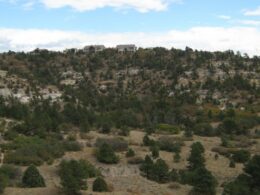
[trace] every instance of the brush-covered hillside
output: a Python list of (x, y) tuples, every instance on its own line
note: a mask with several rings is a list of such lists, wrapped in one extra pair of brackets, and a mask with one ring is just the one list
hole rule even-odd
[(63, 52), (56, 52), (37, 49), (29, 53), (17, 52), (0, 53), (0, 144), (1, 148), (0, 191), (5, 194), (79, 194), (98, 194), (102, 192), (109, 194), (181, 194), (193, 194), (212, 195), (216, 194), (235, 195), (260, 194), (260, 187), (260, 57), (252, 57), (231, 51), (221, 52), (210, 52), (193, 50), (188, 47), (184, 50), (159, 48), (144, 49), (140, 48), (135, 52), (119, 52), (115, 49), (111, 48), (98, 52), (71, 49)]

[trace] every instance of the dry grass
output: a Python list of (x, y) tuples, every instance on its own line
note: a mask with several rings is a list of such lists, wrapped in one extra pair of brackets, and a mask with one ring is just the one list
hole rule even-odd
[[(93, 193), (91, 188), (94, 179), (89, 179), (88, 182), (89, 189), (82, 193), (86, 195), (92, 194), (93, 195), (104, 194), (125, 195), (170, 195), (174, 194), (181, 195), (187, 195), (191, 189), (191, 186), (181, 185), (177, 183), (164, 184), (160, 184), (148, 180), (140, 176), (138, 165), (128, 163), (128, 160), (139, 161), (146, 155), (150, 153), (149, 148), (142, 146), (143, 137), (145, 133), (141, 131), (131, 131), (130, 136), (126, 137), (127, 141), (131, 144), (131, 147), (135, 152), (137, 156), (130, 159), (125, 157), (125, 152), (120, 152), (116, 153), (120, 156), (120, 162), (116, 165), (107, 165), (97, 162), (96, 158), (94, 155), (95, 147), (86, 147), (86, 143), (82, 151), (74, 152), (69, 152), (64, 155), (63, 159), (83, 159), (87, 160), (93, 164), (101, 170), (113, 192), (105, 193)], [(181, 150), (181, 159), (179, 163), (173, 162), (173, 153), (170, 152), (160, 151), (160, 157), (166, 161), (170, 168), (181, 169), (185, 169), (187, 166), (187, 159), (190, 154), (190, 148), (191, 144), (197, 141), (200, 141), (206, 149), (205, 153), (206, 165), (219, 182), (217, 194), (221, 194), (223, 189), (220, 187), (222, 183), (233, 179), (243, 171), (243, 164), (236, 164), (236, 168), (229, 168), (229, 159), (221, 155), (216, 161), (215, 156), (216, 152), (226, 152), (224, 148), (219, 147), (221, 143), (220, 138), (214, 137), (204, 137), (194, 136), (192, 140), (188, 140), (182, 139), (181, 135), (176, 136), (172, 136), (171, 140), (178, 141), (183, 141), (184, 145)], [(46, 181), (47, 187), (45, 188), (28, 189), (16, 188), (7, 188), (4, 195), (54, 195), (59, 194), (60, 182), (57, 172), (59, 163), (62, 159), (59, 159), (54, 161), (53, 165), (42, 165), (39, 169)], [(88, 143), (93, 146), (97, 138), (112, 138), (115, 136), (111, 135), (107, 136), (96, 132), (91, 132), (83, 136), (78, 136), (79, 142)], [(260, 151), (260, 144), (259, 142), (251, 147), (251, 151), (258, 152)], [(152, 136), (153, 139), (157, 140), (163, 135), (157, 134)], [(22, 168), (24, 171), (25, 167)]]

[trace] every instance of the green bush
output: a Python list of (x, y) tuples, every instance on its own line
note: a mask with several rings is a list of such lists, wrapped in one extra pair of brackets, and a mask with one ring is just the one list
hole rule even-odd
[(250, 152), (245, 150), (241, 150), (237, 151), (234, 151), (232, 157), (233, 160), (238, 163), (243, 163), (247, 162), (250, 158)]
[(40, 174), (36, 167), (34, 165), (30, 165), (26, 170), (24, 173), (22, 180), (22, 183), (24, 187), (34, 188), (35, 187), (45, 187), (45, 183), (44, 179)]
[(212, 136), (216, 135), (216, 133), (212, 126), (208, 123), (198, 123), (200, 124), (196, 124), (193, 129), (194, 134), (201, 136)]
[(130, 158), (129, 158), (127, 162), (130, 164), (134, 164), (134, 165), (143, 163), (143, 161), (144, 161), (142, 157), (138, 156)]
[(148, 134), (146, 134), (143, 138), (143, 142), (144, 146), (151, 146), (157, 143), (153, 140), (151, 139), (150, 139)]
[(223, 195), (247, 195), (252, 194), (250, 187), (250, 179), (247, 175), (243, 174), (242, 174), (238, 176), (235, 181), (233, 181), (225, 185), (224, 188)]
[(193, 174), (193, 183), (192, 181), (194, 188), (193, 186), (192, 194), (197, 194), (212, 195), (216, 194), (216, 190), (217, 182), (213, 175), (212, 175), (210, 171), (209, 171), (204, 167), (199, 167), (201, 168), (196, 169)]
[(6, 175), (0, 174), (0, 194), (2, 194), (3, 193), (5, 188), (8, 186), (8, 179)]
[(108, 187), (106, 182), (103, 178), (99, 177), (95, 180), (94, 179), (93, 186), (93, 191), (96, 192), (106, 192), (108, 191)]
[(99, 162), (110, 164), (116, 164), (119, 160), (118, 156), (115, 153), (111, 146), (105, 143), (99, 147), (97, 153), (97, 158)]
[(13, 142), (8, 144), (5, 146), (8, 151), (6, 154), (5, 158), (5, 162), (11, 164), (23, 165), (27, 166), (31, 164), (40, 165), (45, 161), (48, 161), (63, 156), (64, 152), (64, 147), (61, 141), (54, 139), (43, 139), (36, 137), (31, 137), (21, 136), (16, 138)]
[(9, 165), (3, 164), (0, 168), (0, 193), (1, 195), (4, 191), (5, 187), (9, 186), (10, 185), (12, 186), (17, 184), (18, 183), (18, 179), (20, 176), (20, 169), (11, 165)]
[(135, 153), (133, 149), (129, 148), (126, 154), (126, 157), (131, 157), (135, 156)]
[(179, 179), (179, 175), (177, 171), (178, 170), (172, 169), (169, 174), (169, 177), (170, 181), (174, 182), (178, 182), (180, 178)]
[(177, 140), (175, 140), (171, 138), (165, 137), (161, 137), (158, 141), (158, 145), (161, 151), (162, 150), (170, 152), (179, 152), (181, 151), (181, 147), (184, 145), (183, 141)]
[(248, 161), (248, 162), (245, 166), (244, 171), (245, 173), (239, 175), (235, 180), (228, 183), (224, 186), (224, 190), (223, 195), (247, 195), (252, 194), (256, 195), (260, 194), (260, 185), (259, 187), (260, 179), (260, 155), (255, 155), (252, 159)]
[(74, 141), (65, 141), (63, 142), (64, 150), (67, 151), (78, 151), (82, 150), (82, 148), (80, 144), (78, 142)]
[(104, 144), (106, 144), (110, 146), (113, 150), (118, 152), (127, 151), (128, 147), (128, 142), (121, 138), (97, 138), (95, 145), (96, 147), (100, 147)]
[(84, 160), (78, 160), (80, 161), (73, 160), (69, 160), (71, 161), (62, 161), (60, 164), (59, 173), (61, 180), (61, 184), (63, 187), (64, 194), (73, 195), (79, 194), (79, 191), (87, 189), (87, 184), (85, 180), (89, 178), (95, 177), (100, 175), (100, 172), (92, 165), (88, 162)]
[(177, 126), (166, 124), (159, 124), (157, 127), (158, 131), (167, 132), (173, 134), (178, 134), (180, 132), (180, 128)]
[(150, 150), (152, 154), (152, 157), (155, 159), (159, 157), (159, 147), (156, 145), (152, 145), (154, 146), (150, 146)]
[(128, 136), (130, 132), (129, 128), (125, 126), (123, 126), (120, 130), (120, 131), (119, 135), (124, 136)]
[(160, 159), (159, 159), (154, 163), (152, 159), (147, 155), (145, 158), (145, 159), (141, 165), (140, 166), (140, 171), (143, 173), (141, 174), (151, 180), (155, 181), (159, 183), (165, 183), (169, 181), (169, 170), (168, 166), (164, 160)]
[(19, 177), (21, 173), (20, 174), (20, 169), (12, 165), (5, 164), (4, 163), (0, 169), (0, 174), (7, 176), (7, 177), (9, 180), (13, 180)]

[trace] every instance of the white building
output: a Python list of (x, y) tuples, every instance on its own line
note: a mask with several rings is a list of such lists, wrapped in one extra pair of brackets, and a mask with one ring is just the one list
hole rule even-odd
[(134, 44), (130, 44), (128, 45), (117, 45), (116, 48), (118, 51), (119, 52), (134, 52), (138, 49), (137, 48)]

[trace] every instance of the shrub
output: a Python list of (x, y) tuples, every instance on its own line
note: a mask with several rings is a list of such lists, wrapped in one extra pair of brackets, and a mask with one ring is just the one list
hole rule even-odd
[(16, 138), (13, 142), (5, 145), (6, 149), (9, 150), (6, 154), (5, 158), (5, 162), (11, 164), (23, 165), (27, 165), (27, 166), (31, 164), (37, 165), (41, 165), (44, 161), (47, 161), (52, 159), (61, 157), (64, 153), (64, 148), (62, 144), (63, 143), (58, 140), (54, 139), (41, 139), (37, 137), (31, 137), (21, 136)]
[(178, 172), (174, 169), (172, 169), (169, 174), (169, 177), (170, 181), (176, 182), (179, 181), (179, 176)]
[(157, 127), (158, 130), (160, 131), (167, 132), (173, 134), (178, 134), (180, 132), (180, 128), (177, 126), (166, 124), (159, 124)]
[(250, 158), (250, 152), (245, 150), (241, 150), (237, 151), (234, 151), (232, 157), (234, 161), (239, 163), (243, 163), (247, 162)]
[(151, 139), (150, 139), (148, 135), (146, 134), (143, 138), (143, 142), (144, 146), (151, 146), (157, 143), (153, 140)]
[(227, 136), (221, 136), (221, 146), (225, 147), (229, 147), (230, 143), (229, 145), (229, 138), (228, 140)]
[(62, 161), (60, 165), (59, 173), (61, 180), (61, 184), (63, 188), (64, 193), (70, 195), (74, 195), (78, 194), (80, 190), (84, 190), (87, 189), (87, 183), (84, 181), (88, 178), (95, 177), (100, 175), (100, 173), (93, 165), (86, 161), (82, 160), (77, 161), (75, 160), (71, 160), (69, 161)]
[(6, 176), (7, 176), (8, 179), (11, 180), (15, 179), (20, 176), (21, 172), (20, 174), (20, 169), (19, 169), (16, 167), (12, 165), (4, 164), (0, 169), (0, 174), (2, 174)]
[(185, 128), (184, 136), (188, 138), (192, 138), (193, 134), (193, 131), (189, 128)]
[(123, 151), (127, 151), (128, 147), (128, 142), (121, 138), (98, 138), (96, 141), (95, 145), (96, 147), (100, 147), (104, 144), (106, 144), (110, 146), (113, 150), (119, 152)]
[(32, 188), (37, 187), (45, 187), (45, 183), (44, 179), (40, 174), (38, 170), (34, 165), (30, 165), (26, 170), (24, 173), (22, 180), (22, 183), (24, 187), (28, 187)]
[(111, 146), (105, 143), (104, 144), (100, 146), (97, 152), (97, 158), (99, 162), (110, 164), (114, 164), (118, 162), (119, 160), (118, 156), (114, 153), (114, 151)]
[(196, 135), (205, 136), (214, 136), (216, 134), (214, 130), (210, 124), (208, 123), (198, 123), (200, 124), (196, 124), (194, 127), (194, 132)]
[(250, 179), (247, 175), (243, 174), (242, 174), (238, 176), (235, 181), (233, 181), (225, 185), (224, 188), (223, 195), (247, 195), (252, 194), (252, 193), (250, 189)]
[(1, 174), (0, 175), (0, 194), (2, 194), (3, 193), (5, 188), (7, 187), (8, 183), (8, 179), (5, 175)]
[(129, 158), (128, 161), (129, 164), (140, 164), (144, 162), (142, 161), (144, 161), (142, 157), (137, 156), (135, 157)]
[(108, 191), (108, 187), (106, 182), (103, 178), (99, 177), (93, 182), (93, 191), (96, 192), (106, 192)]
[(260, 155), (255, 155), (245, 166), (244, 170), (247, 174), (251, 176), (252, 180), (252, 183), (253, 187), (258, 188), (260, 191), (260, 185), (259, 187), (260, 179)]
[(150, 150), (152, 154), (152, 157), (155, 159), (159, 157), (159, 147), (156, 145), (152, 145), (154, 146), (150, 146)]
[(4, 139), (7, 140), (14, 140), (18, 135), (19, 134), (15, 131), (13, 130), (9, 130), (5, 132), (4, 133)]
[(223, 195), (235, 195), (260, 194), (260, 189), (259, 185), (260, 179), (260, 156), (258, 155), (256, 155), (246, 164), (244, 169), (245, 173), (240, 175), (233, 181), (229, 183), (224, 186), (224, 190)]
[(128, 136), (130, 132), (129, 128), (125, 126), (124, 125), (121, 129), (119, 134), (123, 136)]
[(110, 123), (106, 123), (104, 124), (103, 124), (101, 128), (101, 132), (105, 134), (109, 134), (111, 131), (111, 124)]
[(174, 138), (162, 137), (161, 138), (160, 137), (158, 141), (158, 145), (160, 149), (161, 150), (162, 150), (170, 152), (179, 152), (181, 151), (181, 147), (184, 145), (183, 141), (179, 140), (175, 140)]
[(146, 177), (151, 180), (155, 181), (159, 183), (164, 183), (169, 181), (169, 170), (168, 166), (164, 160), (160, 159), (159, 159), (154, 163), (151, 158), (147, 155), (144, 160), (140, 167), (140, 169), (145, 177)]
[(65, 141), (63, 142), (64, 150), (69, 151), (80, 151), (82, 148), (80, 144), (78, 142), (74, 141)]
[(135, 156), (135, 153), (133, 149), (129, 148), (127, 154), (126, 152), (126, 157), (131, 157)]
[(179, 173), (180, 183), (184, 184), (188, 184), (192, 185), (193, 181), (194, 172), (193, 171), (185, 170), (179, 170)]

